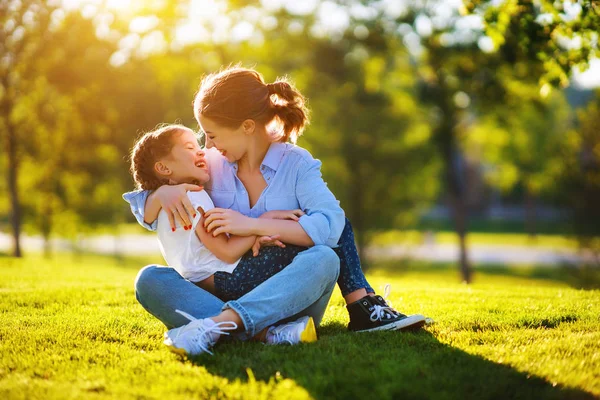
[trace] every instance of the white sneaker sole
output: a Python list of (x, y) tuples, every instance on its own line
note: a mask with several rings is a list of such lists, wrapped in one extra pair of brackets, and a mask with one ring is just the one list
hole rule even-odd
[(426, 318), (422, 315), (416, 314), (414, 315), (410, 315), (403, 319), (396, 322), (374, 328), (357, 331), (355, 332), (370, 332), (377, 331), (400, 330), (411, 330), (420, 328), (426, 324)]
[(168, 333), (180, 328), (174, 328), (174, 329), (164, 333), (164, 339), (163, 343), (167, 346), (170, 351), (181, 356), (187, 356), (188, 354), (186, 350), (185, 349), (176, 347), (173, 342), (169, 334)]

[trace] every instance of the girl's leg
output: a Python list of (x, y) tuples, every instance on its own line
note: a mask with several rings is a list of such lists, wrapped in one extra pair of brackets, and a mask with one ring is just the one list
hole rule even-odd
[(217, 315), (221, 312), (224, 302), (215, 296), (185, 279), (172, 268), (155, 265), (150, 265), (143, 268), (139, 273), (135, 281), (135, 291), (137, 300), (149, 313), (153, 315), (166, 325), (168, 329), (187, 325), (190, 321), (174, 310), (183, 310), (197, 318), (205, 318)]
[(242, 258), (234, 270), (230, 273), (219, 271), (214, 274), (214, 280), (215, 294), (224, 301), (234, 300), (239, 298), (248, 293), (265, 281), (281, 271), (290, 264), (298, 254), (308, 249), (305, 247), (290, 245), (286, 245), (286, 248), (274, 247), (266, 247), (261, 249), (258, 255), (254, 257), (251, 252), (246, 253)]
[(247, 339), (252, 337), (263, 329), (292, 316), (304, 314), (312, 316), (316, 324), (320, 322), (332, 293), (339, 274), (339, 259), (333, 250), (327, 246), (317, 245), (299, 253), (294, 259), (292, 263), (245, 295), (237, 300), (227, 302), (223, 307), (223, 311), (232, 310), (239, 316), (245, 328), (244, 333), (240, 335), (240, 339)]
[(345, 226), (337, 246), (334, 250), (338, 255), (340, 259), (340, 275), (338, 279), (338, 284), (341, 290), (343, 296), (348, 304), (353, 302), (369, 294), (374, 294), (374, 291), (368, 282), (362, 270), (358, 252), (356, 247), (354, 235), (350, 221), (346, 218)]

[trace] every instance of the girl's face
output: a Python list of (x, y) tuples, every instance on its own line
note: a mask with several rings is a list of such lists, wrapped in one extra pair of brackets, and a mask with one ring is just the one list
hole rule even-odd
[(184, 130), (181, 134), (173, 137), (174, 144), (168, 157), (161, 161), (168, 169), (169, 173), (168, 177), (177, 183), (191, 183), (202, 184), (208, 181), (210, 177), (203, 149), (199, 145), (197, 138), (192, 131)]
[(235, 162), (240, 160), (247, 152), (249, 136), (245, 132), (243, 125), (235, 129), (224, 127), (218, 124), (214, 121), (201, 115), (199, 119), (201, 127), (205, 134), (206, 144), (206, 149), (214, 147), (230, 162)]

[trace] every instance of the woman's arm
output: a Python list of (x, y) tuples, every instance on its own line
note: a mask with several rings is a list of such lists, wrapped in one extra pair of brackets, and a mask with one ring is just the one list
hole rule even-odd
[(315, 245), (299, 223), (293, 220), (255, 218), (247, 217), (236, 211), (228, 209), (215, 208), (206, 212), (204, 216), (204, 225), (208, 231), (215, 235), (226, 233), (239, 236), (266, 236), (279, 235), (279, 241), (300, 246), (309, 247)]
[(328, 187), (322, 177), (321, 170), (321, 161), (315, 159), (306, 151), (306, 156), (299, 163), (296, 188), (296, 196), (298, 200), (299, 206), (306, 214), (299, 219), (299, 223), (315, 245), (326, 245), (330, 247), (336, 247), (340, 238), (345, 225), (345, 214), (338, 201)]
[[(261, 246), (273, 246), (286, 247), (279, 239), (279, 235), (270, 236), (266, 235), (257, 237), (255, 236), (235, 236), (229, 237), (225, 234), (221, 234), (214, 236), (204, 228), (204, 213), (200, 207), (198, 210), (201, 214), (200, 220), (196, 226), (196, 234), (201, 242), (218, 258), (223, 261), (228, 263), (232, 263), (246, 253), (249, 249), (253, 249), (253, 255), (257, 256)], [(304, 214), (301, 210), (293, 210), (289, 211), (283, 211), (262, 214), (261, 218), (293, 219), (297, 220), (299, 216)]]

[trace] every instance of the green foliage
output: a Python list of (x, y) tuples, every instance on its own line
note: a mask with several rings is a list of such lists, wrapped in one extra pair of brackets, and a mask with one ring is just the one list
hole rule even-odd
[(527, 86), (522, 82), (515, 82), (508, 85), (508, 90), (512, 90), (511, 86), (518, 86), (521, 93), (509, 96), (510, 102), (504, 105), (498, 105), (494, 111), (486, 114), (472, 124), (467, 133), (464, 141), (467, 154), (485, 162), (488, 166), (487, 175), (488, 181), (494, 186), (508, 192), (514, 189), (517, 184), (523, 186), (528, 194), (537, 196), (561, 190), (554, 185), (564, 169), (563, 157), (571, 122), (571, 113), (562, 93), (557, 92), (544, 99), (539, 98), (537, 86)]
[(259, 343), (223, 343), (216, 347), (214, 356), (206, 355), (190, 360), (181, 360), (162, 345), (163, 325), (135, 302), (132, 284), (138, 268), (151, 259), (125, 259), (120, 265), (105, 257), (84, 255), (79, 261), (64, 256), (50, 260), (33, 257), (23, 259), (3, 258), (0, 275), (0, 322), (0, 397), (7, 399), (32, 398), (233, 398), (242, 399), (299, 398), (345, 398), (368, 397), (382, 399), (409, 398), (482, 399), (529, 398), (560, 399), (590, 399), (600, 395), (598, 350), (600, 321), (596, 312), (600, 306), (598, 292), (576, 290), (561, 281), (556, 270), (543, 269), (544, 276), (535, 276), (539, 271), (482, 268), (475, 283), (469, 286), (454, 283), (455, 268), (447, 266), (382, 264), (375, 266), (369, 279), (376, 289), (389, 281), (395, 289), (389, 297), (397, 308), (410, 313), (422, 313), (433, 318), (435, 324), (418, 333), (389, 332), (354, 334), (345, 329), (348, 319), (341, 294), (335, 293), (319, 331), (319, 342), (295, 346), (265, 346)]
[(598, 32), (600, 28), (600, 6), (595, 0), (567, 1), (539, 0), (514, 0), (504, 1), (497, 4), (489, 0), (465, 0), (465, 9), (473, 13), (483, 15), (486, 25), (486, 33), (492, 40), (496, 49), (499, 49), (510, 63), (520, 63), (537, 64), (541, 70), (537, 75), (541, 86), (548, 85), (564, 87), (568, 85), (572, 69), (581, 67), (586, 68), (591, 58), (600, 56), (600, 49), (598, 45)]

